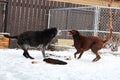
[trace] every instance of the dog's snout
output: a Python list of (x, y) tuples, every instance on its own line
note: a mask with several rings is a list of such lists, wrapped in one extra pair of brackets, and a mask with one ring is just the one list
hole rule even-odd
[(69, 30), (67, 33), (67, 36), (72, 36), (72, 34)]
[(60, 30), (59, 29), (57, 34), (58, 36), (62, 35), (62, 31)]

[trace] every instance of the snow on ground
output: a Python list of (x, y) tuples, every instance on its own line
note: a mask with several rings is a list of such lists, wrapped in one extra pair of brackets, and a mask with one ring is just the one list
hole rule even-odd
[[(15, 50), (17, 49), (0, 49), (0, 80), (120, 80), (120, 56), (118, 55), (112, 55), (110, 50), (107, 50), (103, 49), (100, 51), (101, 55), (102, 58), (97, 62), (92, 62), (92, 61), (95, 57), (95, 55), (90, 51), (85, 52), (82, 57), (82, 58), (78, 60), (73, 58), (73, 54), (75, 51), (75, 49), (72, 49), (64, 51), (46, 51), (46, 54), (51, 54), (63, 56), (61, 58), (55, 57), (57, 60), (57, 58), (67, 62), (69, 64), (65, 65), (54, 65), (46, 63), (42, 61), (43, 59), (41, 51), (35, 50), (29, 50), (30, 55), (36, 59), (33, 60), (24, 58), (22, 55), (23, 51), (21, 49)], [(69, 60), (65, 60), (64, 56), (70, 57), (73, 59)], [(32, 64), (31, 62), (33, 61), (38, 61), (38, 63), (36, 64)], [(118, 51), (117, 53), (119, 53)]]

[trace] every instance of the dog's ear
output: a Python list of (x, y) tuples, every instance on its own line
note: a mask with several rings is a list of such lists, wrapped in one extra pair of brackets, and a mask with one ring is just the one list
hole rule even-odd
[(78, 32), (80, 31), (75, 30), (72, 30), (72, 34), (75, 35), (81, 34)]

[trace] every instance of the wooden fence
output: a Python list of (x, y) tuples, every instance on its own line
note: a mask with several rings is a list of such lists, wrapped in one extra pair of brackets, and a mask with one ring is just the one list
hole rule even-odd
[[(45, 0), (0, 0), (0, 3), (7, 3), (5, 10), (6, 8), (6, 15), (5, 15), (6, 17), (4, 21), (5, 21), (4, 30), (1, 32), (7, 32), (11, 34), (9, 35), (16, 35), (22, 32), (31, 30), (35, 31), (37, 30), (41, 30), (47, 28), (48, 22), (48, 17), (49, 9), (58, 8), (73, 7), (77, 7), (82, 5), (74, 4), (70, 3), (60, 2)], [(10, 41), (10, 46), (8, 47), (13, 48), (17, 47), (16, 42), (11, 40)]]

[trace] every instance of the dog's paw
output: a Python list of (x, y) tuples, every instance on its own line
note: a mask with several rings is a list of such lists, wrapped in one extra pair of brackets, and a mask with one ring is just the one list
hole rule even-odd
[(95, 59), (94, 58), (92, 62), (96, 62), (100, 59), (96, 58)]

